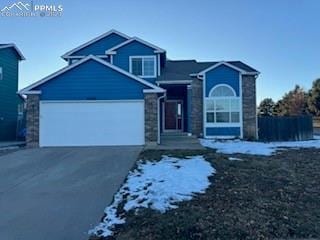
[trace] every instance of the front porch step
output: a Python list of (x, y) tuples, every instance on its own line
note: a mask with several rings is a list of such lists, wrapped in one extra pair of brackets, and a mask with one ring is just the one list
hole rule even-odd
[(161, 134), (161, 141), (160, 145), (151, 146), (147, 146), (146, 149), (168, 150), (178, 150), (176, 149), (183, 150), (203, 150), (205, 149), (200, 143), (197, 137), (195, 136), (188, 136), (188, 134), (183, 132), (167, 132)]
[(168, 134), (166, 133), (161, 135), (161, 144), (167, 145), (170, 144), (178, 144), (176, 143), (183, 144), (198, 144), (199, 142), (198, 138), (195, 136), (188, 136), (187, 133), (177, 133), (173, 134), (173, 133)]
[(177, 132), (174, 131), (170, 132), (165, 132), (161, 133), (161, 136), (188, 136), (188, 133), (184, 132)]

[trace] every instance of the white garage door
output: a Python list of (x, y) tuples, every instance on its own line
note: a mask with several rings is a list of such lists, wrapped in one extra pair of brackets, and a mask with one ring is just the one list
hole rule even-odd
[(140, 101), (120, 101), (66, 102), (40, 101), (40, 146), (84, 146), (119, 145), (144, 145), (144, 100)]

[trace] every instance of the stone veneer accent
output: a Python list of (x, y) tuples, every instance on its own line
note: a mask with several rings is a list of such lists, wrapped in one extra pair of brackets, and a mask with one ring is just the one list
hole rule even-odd
[(145, 143), (148, 144), (155, 144), (157, 143), (158, 131), (158, 115), (157, 104), (158, 98), (156, 93), (146, 93), (144, 94), (145, 106)]
[(191, 120), (191, 127), (192, 135), (198, 136), (199, 137), (203, 136), (203, 87), (202, 85), (203, 81), (196, 78), (192, 80), (191, 86), (192, 90), (192, 94), (191, 99), (192, 99)]
[(26, 122), (26, 126), (27, 130), (26, 137), (26, 143), (27, 147), (38, 147), (39, 145), (39, 95), (38, 95), (32, 94), (34, 95), (28, 95), (27, 97), (27, 101)]
[(243, 116), (243, 138), (246, 139), (252, 140), (257, 138), (257, 124), (256, 103), (256, 80), (255, 76), (251, 75), (243, 75), (242, 78), (242, 94)]

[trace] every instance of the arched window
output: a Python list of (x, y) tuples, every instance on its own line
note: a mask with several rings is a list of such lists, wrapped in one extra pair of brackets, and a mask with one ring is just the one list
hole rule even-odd
[(234, 90), (230, 85), (221, 84), (212, 88), (209, 95), (206, 99), (205, 105), (206, 113), (206, 123), (216, 124), (225, 123), (240, 123), (240, 98), (236, 94)]
[(226, 85), (219, 85), (215, 87), (214, 87), (211, 91), (209, 95), (211, 96), (209, 97), (229, 97), (236, 96), (236, 95), (234, 91), (230, 86)]

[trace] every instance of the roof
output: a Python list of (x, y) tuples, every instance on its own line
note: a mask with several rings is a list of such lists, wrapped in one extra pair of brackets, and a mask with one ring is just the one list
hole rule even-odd
[(16, 45), (12, 43), (7, 43), (9, 44), (0, 44), (0, 49), (11, 48), (13, 48), (16, 52), (20, 59), (21, 60), (25, 60), (25, 58), (21, 52), (17, 47)]
[(151, 48), (152, 48), (158, 53), (164, 53), (165, 51), (165, 50), (152, 44), (137, 37), (132, 37), (126, 41), (115, 46), (107, 50), (106, 49), (106, 54), (112, 54), (114, 53), (116, 49), (120, 48), (134, 41), (140, 42), (140, 43), (150, 47)]
[(60, 57), (62, 57), (64, 59), (71, 57), (69, 56), (76, 52), (96, 42), (112, 34), (116, 34), (126, 39), (130, 39), (130, 37), (125, 34), (122, 33), (116, 30), (113, 29), (109, 31), (87, 42), (69, 51)]
[[(165, 66), (161, 71), (161, 76), (157, 77), (157, 81), (178, 80), (190, 80), (194, 79), (189, 75), (192, 74), (197, 74), (211, 67), (224, 62), (215, 61), (217, 62), (198, 62), (195, 60), (167, 60)], [(224, 63), (226, 63), (231, 65), (242, 70), (243, 72), (254, 73), (259, 73), (258, 71), (244, 63), (240, 61), (228, 61)]]
[(92, 55), (90, 55), (73, 64), (65, 67), (54, 73), (34, 83), (23, 89), (18, 92), (20, 94), (41, 94), (41, 91), (34, 91), (33, 89), (43, 84), (48, 81), (49, 81), (62, 74), (86, 62), (90, 60), (93, 60), (118, 72), (130, 78), (143, 84), (152, 89), (145, 89), (144, 92), (165, 92), (165, 90), (161, 88), (132, 74), (101, 59)]

